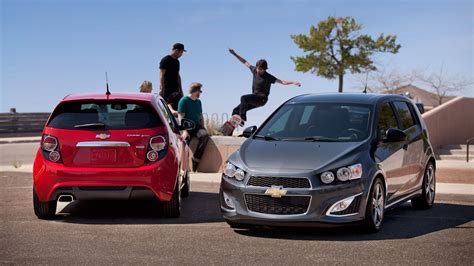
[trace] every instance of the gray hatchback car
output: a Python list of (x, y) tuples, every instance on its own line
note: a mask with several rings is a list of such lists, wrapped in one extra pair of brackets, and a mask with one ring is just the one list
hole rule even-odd
[(220, 191), (221, 209), (224, 218), (233, 228), (244, 227), (254, 224), (291, 226), (360, 223), (371, 232), (380, 230), (386, 209), (409, 200), (415, 208), (431, 208), (435, 197), (435, 171), (436, 163), (425, 123), (414, 103), (404, 96), (384, 94), (324, 94), (320, 95), (303, 95), (290, 99), (278, 108), (258, 129), (255, 125), (244, 130), (244, 136), (248, 138), (236, 152), (231, 155), (225, 165)]

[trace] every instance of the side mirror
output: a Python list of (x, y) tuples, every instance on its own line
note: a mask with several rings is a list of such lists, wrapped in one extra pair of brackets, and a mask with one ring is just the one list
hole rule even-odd
[(195, 122), (191, 120), (187, 119), (182, 119), (181, 122), (181, 126), (180, 124), (179, 130), (193, 130), (196, 126)]
[(398, 142), (407, 140), (407, 134), (399, 129), (391, 128), (386, 131), (386, 135), (384, 139), (383, 138), (383, 142)]
[(253, 126), (246, 128), (243, 132), (243, 134), (242, 132), (243, 137), (248, 138), (252, 136), (256, 131), (257, 130), (257, 126)]

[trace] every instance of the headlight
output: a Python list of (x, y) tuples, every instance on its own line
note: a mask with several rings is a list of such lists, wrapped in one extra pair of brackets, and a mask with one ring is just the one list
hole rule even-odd
[(228, 177), (232, 178), (232, 177), (239, 181), (245, 180), (244, 179), (246, 175), (245, 171), (239, 168), (228, 162), (225, 164), (224, 171), (224, 175), (226, 175)]
[(341, 181), (346, 181), (351, 179), (352, 174), (350, 169), (346, 167), (342, 167), (344, 168), (339, 168), (337, 171), (337, 178)]
[(321, 174), (321, 181), (326, 184), (329, 184), (334, 181), (334, 174), (332, 172), (328, 171), (327, 171)]
[(235, 176), (233, 176), (237, 179), (235, 180), (242, 181), (245, 177), (245, 173), (242, 169), (238, 168), (235, 172)]
[(320, 176), (321, 181), (325, 184), (329, 184), (333, 182), (335, 180), (335, 176), (336, 176), (338, 180), (343, 182), (349, 180), (360, 179), (362, 176), (363, 171), (362, 170), (362, 165), (360, 164), (357, 164), (346, 167), (341, 167), (341, 168), (330, 171), (323, 172)]
[(237, 169), (234, 165), (228, 162), (227, 162), (224, 169), (224, 174), (229, 177), (234, 177)]

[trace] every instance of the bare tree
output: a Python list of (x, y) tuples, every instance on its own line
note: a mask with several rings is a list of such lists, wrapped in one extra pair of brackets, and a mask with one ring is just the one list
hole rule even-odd
[(430, 90), (437, 95), (439, 104), (442, 104), (444, 98), (452, 93), (461, 91), (465, 90), (469, 88), (474, 84), (472, 81), (460, 76), (456, 76), (448, 75), (441, 66), (440, 69), (427, 74), (423, 72), (416, 73), (416, 78), (422, 83), (430, 87)]
[(389, 70), (383, 66), (379, 67), (377, 71), (371, 71), (362, 75), (359, 75), (359, 77), (356, 81), (358, 87), (365, 88), (367, 85), (367, 92), (393, 93), (399, 88), (405, 85), (411, 84), (415, 79), (413, 74), (408, 74), (402, 73), (394, 69)]

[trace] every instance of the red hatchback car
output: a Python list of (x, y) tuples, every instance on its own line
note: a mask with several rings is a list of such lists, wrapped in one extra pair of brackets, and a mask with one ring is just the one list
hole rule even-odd
[(45, 125), (40, 147), (37, 152), (33, 172), (33, 195), (34, 211), (38, 218), (44, 219), (53, 218), (56, 213), (57, 201), (63, 201), (105, 199), (140, 199), (153, 197), (159, 199), (163, 216), (168, 217), (178, 217), (180, 213), (181, 197), (187, 197), (190, 188), (189, 169), (189, 148), (180, 137), (180, 131), (195, 127), (193, 121), (185, 120), (179, 125), (161, 97), (151, 94), (132, 93), (128, 94), (114, 93), (109, 95), (105, 94), (73, 95), (65, 97), (56, 107)]

